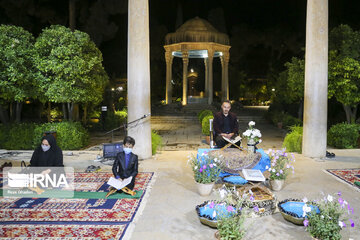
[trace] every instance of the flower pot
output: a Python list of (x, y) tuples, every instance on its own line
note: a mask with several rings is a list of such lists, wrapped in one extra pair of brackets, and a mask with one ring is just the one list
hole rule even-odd
[(269, 181), (271, 189), (275, 191), (279, 191), (283, 188), (285, 180), (281, 179), (283, 180), (273, 179), (275, 180), (271, 180)]
[(215, 183), (214, 182), (205, 184), (201, 183), (198, 183), (196, 182), (199, 194), (202, 196), (207, 196), (211, 194), (213, 188)]
[(210, 136), (206, 136), (205, 141), (206, 139), (206, 143), (210, 145)]

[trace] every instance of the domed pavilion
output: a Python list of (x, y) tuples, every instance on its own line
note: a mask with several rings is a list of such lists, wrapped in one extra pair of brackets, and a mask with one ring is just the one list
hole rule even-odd
[(171, 83), (172, 75), (172, 66), (173, 58), (176, 57), (182, 58), (183, 64), (183, 87), (182, 104), (187, 106), (188, 100), (188, 68), (189, 58), (203, 58), (205, 67), (205, 96), (209, 105), (213, 102), (213, 58), (218, 57), (220, 58), (222, 67), (222, 75), (221, 90), (222, 100), (229, 99), (228, 68), (229, 60), (230, 56), (229, 51), (230, 47), (229, 42), (229, 38), (227, 34), (221, 33), (217, 30), (207, 21), (198, 17), (196, 17), (184, 23), (176, 32), (167, 34), (165, 38), (165, 43), (166, 73), (166, 104), (171, 103), (172, 95), (172, 87)]

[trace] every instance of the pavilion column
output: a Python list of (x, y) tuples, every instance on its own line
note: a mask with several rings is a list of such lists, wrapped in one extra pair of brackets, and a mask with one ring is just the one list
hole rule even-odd
[(171, 52), (170, 51), (166, 51), (165, 55), (166, 63), (166, 99), (166, 104), (168, 104), (172, 103), (172, 86), (171, 82), (172, 76), (172, 68), (173, 56)]
[(305, 65), (304, 109), (303, 130), (302, 152), (305, 156), (318, 158), (325, 157), (326, 153), (327, 139), (327, 105), (328, 99), (327, 95), (328, 89), (328, 0), (307, 0), (306, 44)]
[(223, 101), (227, 99), (226, 97), (226, 93), (225, 78), (225, 69), (224, 56), (221, 56), (220, 58), (222, 69), (221, 86), (221, 100)]
[(225, 52), (227, 53), (224, 53), (224, 94), (225, 100), (229, 100), (229, 73), (228, 75), (229, 61), (230, 56), (229, 52)]
[(208, 103), (209, 105), (212, 104), (213, 100), (213, 61), (214, 51), (215, 50), (211, 49), (206, 50), (208, 51), (208, 85), (209, 90), (208, 91)]
[(187, 105), (187, 95), (188, 81), (187, 77), (188, 73), (188, 62), (189, 64), (188, 52), (184, 51), (183, 53), (182, 51), (183, 68), (183, 90), (182, 105)]
[(205, 72), (205, 90), (204, 88), (205, 95), (204, 93), (205, 97), (207, 97), (209, 96), (209, 90), (208, 75), (208, 58), (204, 58)]
[[(135, 1), (129, 0), (128, 3), (128, 70), (128, 123), (138, 119), (151, 112), (150, 103), (150, 72), (149, 49), (149, 15), (148, 0), (139, 0)], [(135, 124), (130, 124), (128, 127), (128, 135), (134, 138), (136, 142), (134, 149), (134, 153), (138, 155), (140, 159), (144, 159), (151, 158), (152, 154), (151, 139), (151, 133), (150, 118), (146, 117)]]

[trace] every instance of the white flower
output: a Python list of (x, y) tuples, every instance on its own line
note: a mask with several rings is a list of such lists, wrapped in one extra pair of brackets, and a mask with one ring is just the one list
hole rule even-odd
[(221, 189), (220, 191), (219, 189), (219, 192), (221, 199), (224, 199), (226, 195), (227, 191), (225, 189)]
[(251, 127), (251, 126), (255, 126), (255, 122), (254, 121), (250, 121), (248, 125)]
[(346, 227), (345, 223), (341, 221), (339, 221), (338, 224), (341, 228)]
[(272, 172), (275, 172), (277, 170), (273, 169), (272, 168)]
[(216, 158), (213, 160), (216, 162), (219, 160)]
[(321, 215), (321, 219), (324, 219), (324, 217), (325, 216)]
[(311, 212), (311, 207), (307, 206), (307, 204), (304, 204), (303, 209), (302, 207), (303, 211), (303, 217), (307, 216), (306, 215), (306, 213)]
[(266, 165), (266, 169), (269, 169), (268, 165), (267, 167)]
[(213, 211), (212, 217), (215, 218), (216, 216), (216, 211)]
[(194, 169), (197, 170), (198, 168), (198, 166), (195, 166)]
[(262, 141), (260, 138), (258, 142), (261, 143)]
[(253, 194), (252, 190), (249, 190), (250, 195), (254, 195)]
[(303, 199), (304, 204), (305, 203), (309, 201), (308, 200), (305, 196)]
[(214, 162), (213, 165), (214, 167), (217, 166)]
[(327, 198), (328, 201), (331, 202), (333, 201), (333, 197), (330, 195), (328, 195)]

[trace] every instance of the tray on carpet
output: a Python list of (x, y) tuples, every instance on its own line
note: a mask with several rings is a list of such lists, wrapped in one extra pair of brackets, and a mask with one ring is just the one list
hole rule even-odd
[(260, 161), (262, 156), (261, 153), (248, 154), (247, 151), (242, 151), (236, 148), (226, 148), (228, 149), (220, 150), (215, 150), (211, 151), (211, 154), (215, 154), (222, 155), (225, 167), (223, 170), (230, 173), (237, 174), (243, 169), (251, 169), (255, 167), (259, 162)]

